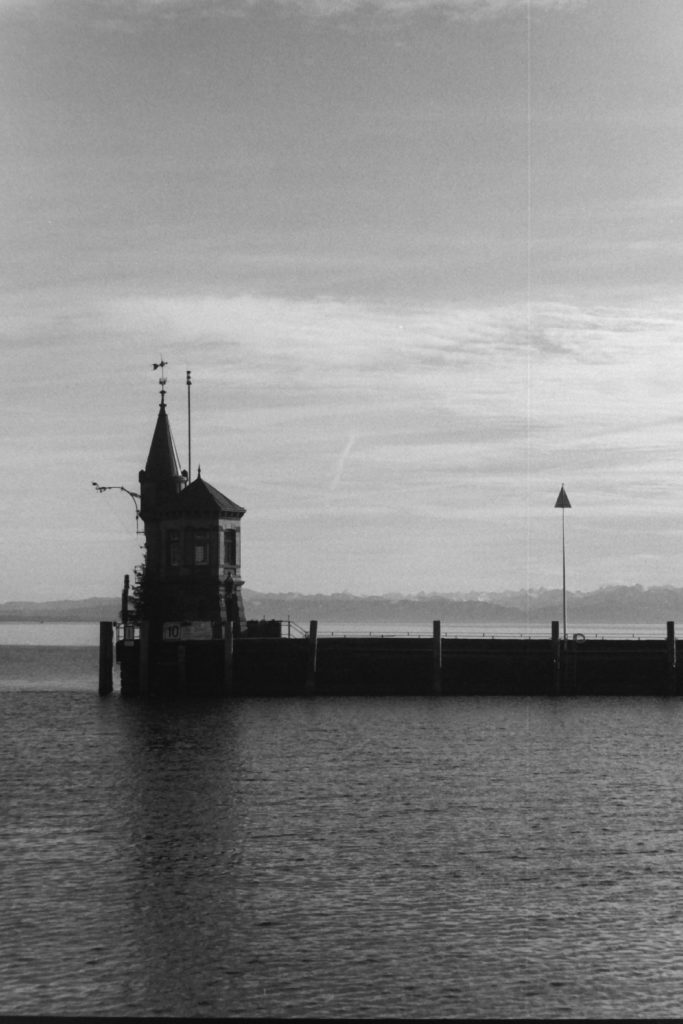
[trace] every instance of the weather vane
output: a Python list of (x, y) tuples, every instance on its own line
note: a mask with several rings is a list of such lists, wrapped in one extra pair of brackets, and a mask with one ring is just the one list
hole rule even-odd
[(164, 373), (164, 368), (169, 364), (160, 357), (160, 362), (151, 364), (154, 370), (161, 369), (161, 376), (159, 380), (159, 383), (161, 387), (161, 404), (165, 405), (165, 386), (167, 382), (167, 379)]

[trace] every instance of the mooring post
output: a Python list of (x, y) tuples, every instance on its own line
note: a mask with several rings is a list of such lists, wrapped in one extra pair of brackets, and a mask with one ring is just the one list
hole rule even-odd
[(559, 620), (551, 620), (551, 635), (553, 666), (553, 679), (552, 688), (554, 695), (560, 695), (562, 687), (561, 683), (563, 666), (562, 651), (559, 630)]
[(130, 578), (127, 573), (124, 577), (124, 584), (122, 592), (121, 621), (125, 627), (126, 623), (127, 625), (129, 612), (129, 588)]
[(315, 686), (317, 666), (317, 638), (318, 620), (311, 620), (309, 628), (308, 649), (308, 656), (306, 678), (306, 694), (312, 696), (315, 692)]
[(667, 639), (666, 643), (667, 653), (667, 690), (670, 695), (675, 695), (677, 691), (677, 655), (675, 629), (675, 621), (667, 621)]
[(146, 696), (149, 692), (149, 622), (141, 621), (139, 628), (139, 660), (138, 667), (139, 693)]
[(102, 696), (110, 694), (113, 688), (113, 623), (110, 621), (100, 621), (99, 652), (99, 695)]
[(224, 657), (223, 666), (223, 693), (230, 694), (233, 688), (233, 670), (234, 648), (234, 635), (233, 622), (230, 618), (225, 624), (224, 641), (224, 648), (223, 653)]
[(437, 696), (442, 694), (442, 651), (441, 620), (433, 620), (433, 642), (432, 649), (433, 653), (432, 664), (432, 693)]

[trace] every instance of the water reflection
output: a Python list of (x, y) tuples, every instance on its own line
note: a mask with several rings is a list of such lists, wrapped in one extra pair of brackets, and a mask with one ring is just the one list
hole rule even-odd
[(682, 932), (676, 909), (681, 898), (679, 805), (683, 781), (679, 757), (683, 714), (680, 703), (650, 700), (374, 699), (206, 702), (164, 705), (72, 694), (2, 693), (6, 724), (1, 767), (6, 783), (2, 838), (9, 901), (0, 959), (0, 1010), (8, 1012), (285, 1016), (592, 1016), (677, 1015), (680, 1011)]

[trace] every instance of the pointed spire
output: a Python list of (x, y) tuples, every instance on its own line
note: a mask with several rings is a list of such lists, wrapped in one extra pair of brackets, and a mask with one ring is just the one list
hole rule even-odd
[(165, 388), (167, 381), (165, 370), (168, 364), (161, 356), (160, 361), (151, 365), (154, 370), (160, 369), (161, 375), (159, 380), (160, 390), (160, 403), (158, 416), (145, 468), (146, 479), (150, 482), (162, 482), (177, 478), (180, 474), (175, 445), (167, 416), (165, 398), (166, 392)]
[(141, 518), (145, 521), (157, 514), (161, 506), (176, 496), (182, 488), (184, 482), (180, 472), (176, 450), (166, 410), (164, 368), (167, 364), (162, 359), (160, 363), (152, 365), (154, 369), (161, 368), (162, 376), (159, 382), (161, 387), (161, 399), (156, 423), (145, 467), (139, 475), (141, 487)]
[(175, 452), (175, 446), (162, 394), (162, 400), (145, 468), (146, 478), (150, 481), (159, 482), (180, 476), (179, 468)]

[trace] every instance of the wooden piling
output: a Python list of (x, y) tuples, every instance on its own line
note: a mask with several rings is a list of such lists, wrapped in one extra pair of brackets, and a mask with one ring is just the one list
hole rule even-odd
[(562, 689), (562, 677), (563, 665), (562, 650), (559, 632), (559, 620), (552, 620), (551, 625), (551, 641), (552, 647), (553, 669), (552, 691), (555, 696), (560, 696)]
[(100, 621), (99, 648), (99, 695), (104, 696), (110, 694), (113, 688), (113, 623), (110, 621)]
[(318, 620), (311, 620), (309, 628), (307, 667), (305, 685), (306, 694), (310, 696), (314, 695), (315, 691), (315, 686), (317, 666), (317, 640)]
[(666, 642), (667, 658), (667, 693), (672, 696), (677, 694), (677, 652), (675, 630), (675, 621), (667, 621), (667, 638)]
[(225, 694), (230, 694), (233, 689), (233, 672), (234, 650), (234, 633), (232, 620), (228, 620), (225, 624), (223, 655), (223, 685), (222, 689)]
[(139, 670), (138, 674), (139, 682), (139, 693), (146, 696), (149, 692), (149, 622), (144, 621), (140, 623), (139, 632)]
[(442, 694), (442, 651), (441, 624), (441, 620), (433, 620), (432, 671), (432, 694), (439, 696)]
[(129, 588), (130, 578), (127, 573), (124, 577), (124, 584), (122, 592), (121, 621), (125, 626), (128, 622), (129, 610)]

